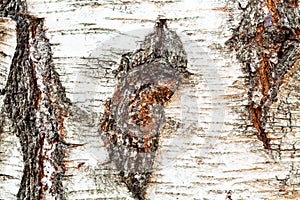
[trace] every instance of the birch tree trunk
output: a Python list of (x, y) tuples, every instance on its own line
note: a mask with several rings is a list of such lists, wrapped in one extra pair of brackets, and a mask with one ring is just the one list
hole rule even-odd
[[(300, 18), (298, 1), (256, 1), (214, 0), (210, 1), (194, 0), (170, 1), (65, 1), (7, 0), (1, 2), (0, 35), (0, 104), (1, 108), (0, 161), (0, 199), (298, 199), (300, 195), (300, 138), (299, 53)], [(134, 153), (140, 153), (131, 145), (115, 153), (110, 139), (117, 132), (114, 126), (103, 128), (108, 119), (122, 118), (119, 109), (108, 107), (108, 99), (117, 106), (127, 101), (122, 84), (132, 79), (137, 83), (142, 80), (134, 77), (136, 70), (144, 71), (143, 81), (154, 74), (158, 79), (150, 79), (157, 85), (148, 87), (136, 96), (136, 105), (147, 106), (147, 114), (159, 109), (159, 114), (136, 117), (139, 124), (145, 123), (149, 120), (162, 122), (157, 126), (146, 126), (147, 130), (157, 130), (149, 149), (154, 149), (149, 157), (145, 140), (140, 144), (145, 145), (143, 156), (152, 162), (148, 173), (121, 173), (124, 167), (116, 164), (116, 155), (120, 156), (129, 149), (129, 161), (135, 160)], [(156, 72), (177, 73), (176, 65), (188, 62), (182, 71), (190, 75), (175, 79), (161, 75)], [(151, 94), (157, 97), (151, 103), (143, 97)], [(156, 23), (158, 18), (166, 22), (166, 27)], [(164, 71), (156, 71), (150, 67), (163, 66)], [(149, 52), (154, 52), (154, 57), (149, 60)], [(108, 140), (103, 137), (103, 132), (108, 132)]]

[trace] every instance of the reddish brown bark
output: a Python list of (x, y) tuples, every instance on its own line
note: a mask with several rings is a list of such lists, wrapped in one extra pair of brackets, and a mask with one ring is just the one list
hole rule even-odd
[[(244, 10), (243, 18), (238, 26), (234, 31), (233, 36), (230, 42), (237, 52), (237, 56), (244, 65), (244, 71), (248, 78), (247, 82), (249, 93), (249, 112), (253, 125), (256, 129), (258, 138), (262, 141), (266, 149), (272, 148), (270, 143), (271, 139), (265, 130), (266, 120), (270, 104), (276, 101), (276, 97), (284, 79), (285, 75), (290, 69), (299, 57), (296, 50), (299, 43), (299, 20), (295, 20), (299, 14), (299, 5), (298, 1), (266, 0), (268, 1), (250, 1)], [(259, 100), (254, 100), (257, 93), (260, 93), (261, 96)], [(266, 7), (269, 13), (264, 13), (264, 7)], [(250, 17), (255, 15), (255, 18)]]

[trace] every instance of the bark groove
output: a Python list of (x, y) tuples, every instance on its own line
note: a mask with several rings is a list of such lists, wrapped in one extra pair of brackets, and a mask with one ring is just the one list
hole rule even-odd
[(266, 131), (267, 121), (270, 105), (276, 101), (276, 98), (286, 75), (300, 57), (299, 50), (299, 37), (300, 33), (299, 14), (299, 5), (298, 1), (275, 1), (269, 0), (267, 1), (249, 1), (244, 9), (243, 17), (238, 26), (233, 32), (233, 36), (229, 42), (235, 49), (237, 53), (237, 57), (244, 65), (243, 69), (248, 78), (247, 82), (249, 90), (249, 111), (253, 124), (257, 131), (257, 138), (262, 141), (265, 149), (273, 149), (272, 144), (272, 137), (270, 132)]
[(11, 121), (13, 130), (20, 140), (23, 154), (24, 167), (21, 185), (17, 197), (19, 199), (44, 199), (55, 198), (64, 199), (61, 176), (64, 174), (63, 161), (65, 153), (64, 140), (64, 120), (68, 114), (67, 108), (70, 104), (68, 99), (66, 98), (64, 89), (61, 84), (58, 75), (55, 71), (52, 61), (52, 54), (49, 42), (45, 36), (45, 32), (43, 24), (43, 19), (26, 14), (26, 3), (23, 1), (6, 1), (1, 8), (2, 17), (9, 17), (16, 21), (17, 45), (10, 69), (7, 83), (5, 89), (5, 93), (3, 110)]

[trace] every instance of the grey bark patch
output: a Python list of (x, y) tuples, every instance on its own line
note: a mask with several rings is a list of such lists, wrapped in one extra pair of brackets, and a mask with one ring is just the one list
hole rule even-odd
[(52, 54), (49, 42), (45, 36), (45, 32), (43, 24), (43, 19), (26, 14), (26, 5), (25, 1), (6, 1), (1, 8), (1, 13), (6, 17), (10, 17), (16, 21), (17, 45), (10, 69), (7, 83), (5, 89), (5, 93), (3, 110), (8, 118), (12, 121), (12, 128), (20, 140), (23, 156), (24, 166), (23, 175), (17, 197), (19, 199), (47, 199), (52, 198), (65, 199), (62, 184), (62, 177), (64, 173), (63, 161), (65, 152), (64, 145), (64, 120), (67, 116), (70, 103), (65, 95), (65, 91), (54, 68), (52, 61)]
[(187, 57), (180, 39), (175, 32), (168, 29), (166, 23), (166, 19), (160, 19), (155, 26), (155, 30), (146, 37), (139, 50), (132, 52), (123, 55), (118, 69), (115, 72), (118, 82), (113, 96), (107, 100), (105, 107), (105, 111), (101, 121), (101, 135), (107, 148), (109, 155), (109, 159), (115, 163), (117, 168), (120, 172), (121, 179), (137, 199), (145, 199), (145, 191), (151, 175), (153, 168), (155, 153), (158, 147), (159, 133), (165, 122), (164, 107), (178, 88), (183, 78), (189, 74), (187, 70)]

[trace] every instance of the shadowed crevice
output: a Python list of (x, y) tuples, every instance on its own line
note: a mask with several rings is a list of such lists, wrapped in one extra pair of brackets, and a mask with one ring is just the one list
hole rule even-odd
[(300, 27), (299, 4), (298, 0), (287, 1), (254, 1), (250, 0), (245, 8), (243, 8), (243, 15), (239, 24), (233, 31), (232, 38), (226, 43), (235, 49), (238, 59), (243, 65), (243, 71), (247, 77), (246, 79), (249, 101), (248, 109), (253, 125), (257, 131), (257, 138), (262, 141), (265, 149), (272, 149), (272, 138), (269, 137), (270, 133), (265, 130), (267, 118), (269, 114), (270, 105), (275, 102), (280, 88), (283, 83), (285, 76), (295, 63), (300, 57), (299, 52)]

